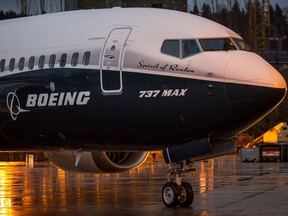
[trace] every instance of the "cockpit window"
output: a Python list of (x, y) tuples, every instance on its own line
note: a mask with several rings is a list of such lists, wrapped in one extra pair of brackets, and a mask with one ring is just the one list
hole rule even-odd
[(194, 40), (188, 40), (184, 39), (186, 40), (182, 40), (182, 57), (184, 58), (195, 54), (200, 52), (200, 50), (196, 41)]
[(163, 53), (176, 57), (180, 57), (180, 51), (179, 42), (181, 41), (177, 40), (165, 40), (162, 46), (161, 51)]
[(242, 50), (251, 51), (250, 47), (249, 47), (243, 39), (236, 38), (232, 38), (232, 39), (238, 48), (238, 49)]
[(165, 54), (180, 58), (184, 58), (195, 54), (200, 52), (199, 46), (198, 45), (196, 41), (192, 39), (185, 39), (179, 40), (181, 39), (177, 40), (165, 40), (161, 48), (161, 52)]
[(235, 50), (237, 49), (233, 43), (230, 39), (231, 38), (217, 38), (213, 39), (199, 39), (199, 41), (202, 47), (203, 51), (212, 51), (231, 50)]

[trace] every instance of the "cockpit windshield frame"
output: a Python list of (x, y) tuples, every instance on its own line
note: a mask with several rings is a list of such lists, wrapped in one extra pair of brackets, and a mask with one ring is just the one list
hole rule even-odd
[(197, 54), (201, 52), (203, 52), (202, 51), (198, 42), (197, 39), (168, 39), (164, 41), (161, 48), (161, 53), (172, 56), (178, 58), (183, 59)]
[(199, 53), (209, 51), (207, 52), (214, 51), (231, 51), (236, 50), (251, 51), (249, 47), (246, 42), (241, 38), (220, 37), (222, 38), (203, 38), (195, 39), (197, 38), (189, 39), (167, 39), (163, 41), (161, 48), (161, 53), (174, 57), (182, 59), (195, 55)]
[(231, 38), (232, 40), (239, 50), (250, 51), (251, 51), (251, 49), (249, 45), (241, 38)]
[(225, 37), (227, 38), (206, 38), (198, 39), (203, 51), (224, 51), (237, 50), (237, 48), (233, 42), (229, 37)]

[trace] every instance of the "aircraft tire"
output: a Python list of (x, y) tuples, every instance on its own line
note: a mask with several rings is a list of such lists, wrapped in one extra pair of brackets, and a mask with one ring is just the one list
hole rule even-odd
[(194, 192), (191, 184), (187, 182), (183, 181), (181, 187), (180, 186), (181, 192), (181, 196), (179, 205), (182, 207), (188, 207), (193, 203), (194, 197)]
[(168, 207), (172, 207), (170, 208), (176, 207), (178, 206), (180, 202), (181, 190), (179, 186), (176, 183), (172, 182), (168, 182), (163, 186), (162, 193), (162, 200), (165, 206)]

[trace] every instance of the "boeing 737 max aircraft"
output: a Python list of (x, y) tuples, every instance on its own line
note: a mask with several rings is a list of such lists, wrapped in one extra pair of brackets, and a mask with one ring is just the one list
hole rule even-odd
[(286, 93), (286, 83), (280, 74), (259, 56), (251, 52), (241, 37), (229, 29), (207, 19), (185, 13), (159, 9), (131, 9), (114, 8), (108, 9), (68, 12), (0, 21), (0, 150), (34, 150), (46, 151), (51, 162), (66, 170), (101, 173), (126, 171), (142, 164), (151, 150), (163, 150), (164, 159), (171, 165), (169, 180), (162, 189), (162, 196), (164, 204), (169, 207), (192, 205), (193, 199), (193, 190), (190, 184), (182, 180), (183, 172), (193, 171), (193, 161), (210, 158), (233, 152), (235, 147), (234, 137), (260, 120), (275, 108), (282, 100)]

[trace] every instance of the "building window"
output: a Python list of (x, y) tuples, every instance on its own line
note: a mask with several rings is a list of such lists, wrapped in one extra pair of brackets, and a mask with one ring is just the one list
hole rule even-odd
[(49, 66), (50, 68), (54, 68), (56, 59), (56, 55), (54, 54), (50, 56), (49, 62)]
[(61, 55), (60, 62), (60, 67), (65, 67), (66, 66), (67, 54), (65, 53)]
[(45, 56), (43, 55), (41, 55), (38, 62), (38, 67), (39, 69), (43, 69), (44, 68), (45, 60)]
[(76, 66), (78, 64), (79, 54), (77, 51), (76, 54), (75, 52), (72, 56), (71, 63), (72, 66)]
[(28, 67), (31, 71), (34, 67), (35, 57), (33, 56), (32, 55), (29, 59), (28, 63)]
[(9, 64), (9, 71), (13, 71), (15, 66), (15, 58), (11, 58)]
[(86, 51), (83, 56), (83, 63), (82, 61), (83, 65), (88, 65), (90, 61), (90, 57), (91, 53), (88, 51)]
[(25, 58), (23, 57), (21, 57), (19, 61), (18, 68), (19, 71), (22, 71), (24, 68)]
[(7, 60), (3, 59), (0, 61), (0, 72), (3, 72), (5, 69), (5, 65), (6, 61)]

